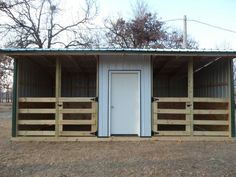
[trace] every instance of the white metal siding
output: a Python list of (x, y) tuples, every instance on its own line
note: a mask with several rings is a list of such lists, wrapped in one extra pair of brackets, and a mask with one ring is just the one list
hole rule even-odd
[(117, 70), (122, 71), (133, 70), (137, 70), (141, 71), (141, 136), (151, 136), (151, 61), (149, 56), (111, 56), (105, 55), (99, 57), (99, 116), (98, 129), (98, 133), (99, 137), (110, 136), (109, 128), (108, 107), (108, 94), (109, 70)]

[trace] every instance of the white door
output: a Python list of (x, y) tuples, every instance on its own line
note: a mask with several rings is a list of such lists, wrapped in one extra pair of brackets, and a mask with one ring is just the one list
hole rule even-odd
[(109, 92), (110, 98), (109, 102), (110, 112), (110, 131), (111, 135), (140, 135), (140, 75), (139, 71), (122, 71), (118, 72), (114, 71), (110, 71), (110, 94)]

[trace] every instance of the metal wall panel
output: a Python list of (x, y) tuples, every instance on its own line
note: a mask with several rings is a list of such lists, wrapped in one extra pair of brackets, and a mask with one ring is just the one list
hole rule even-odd
[(154, 77), (153, 82), (153, 96), (156, 97), (187, 97), (187, 76), (174, 77), (170, 78), (169, 78), (167, 74), (166, 76)]
[[(30, 59), (22, 58), (23, 59), (18, 59), (19, 65), (19, 82), (18, 91), (19, 97), (50, 97), (54, 96), (55, 92), (54, 90), (55, 86), (55, 78), (54, 74), (49, 73), (42, 67), (41, 66)], [(53, 72), (52, 70), (56, 68), (51, 68), (51, 72)]]
[(99, 120), (98, 135), (101, 137), (110, 136), (109, 128), (108, 105), (108, 94), (109, 96), (108, 90), (109, 70), (141, 70), (141, 136), (151, 136), (151, 61), (149, 56), (110, 56), (100, 56), (99, 59)]
[(67, 73), (62, 71), (62, 84), (61, 82), (62, 87), (61, 92), (62, 90), (62, 97), (96, 97), (96, 73), (74, 73), (76, 72), (71, 73)]
[(230, 78), (228, 77), (229, 71), (228, 64), (228, 60), (223, 59), (219, 60), (206, 67), (195, 73), (194, 74), (194, 96), (197, 97), (210, 97), (225, 98), (229, 96), (228, 79)]

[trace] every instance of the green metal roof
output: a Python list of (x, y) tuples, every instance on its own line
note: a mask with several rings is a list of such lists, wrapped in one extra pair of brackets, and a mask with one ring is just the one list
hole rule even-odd
[(83, 49), (79, 48), (73, 49), (64, 49), (66, 48), (60, 49), (27, 49), (7, 48), (3, 48), (1, 49), (0, 50), (0, 54), (5, 54), (10, 56), (25, 55), (105, 55), (109, 54), (118, 55), (144, 55), (173, 56), (229, 56), (236, 57), (236, 50), (222, 50), (190, 49), (119, 49), (112, 48), (90, 49)]

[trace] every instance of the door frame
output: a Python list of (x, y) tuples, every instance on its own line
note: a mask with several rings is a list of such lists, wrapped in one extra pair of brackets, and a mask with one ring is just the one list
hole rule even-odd
[(138, 76), (138, 82), (139, 98), (139, 129), (138, 136), (142, 135), (141, 134), (141, 71), (139, 70), (108, 70), (108, 135), (111, 136), (111, 93), (112, 89), (111, 91), (112, 81), (112, 74), (137, 74)]

